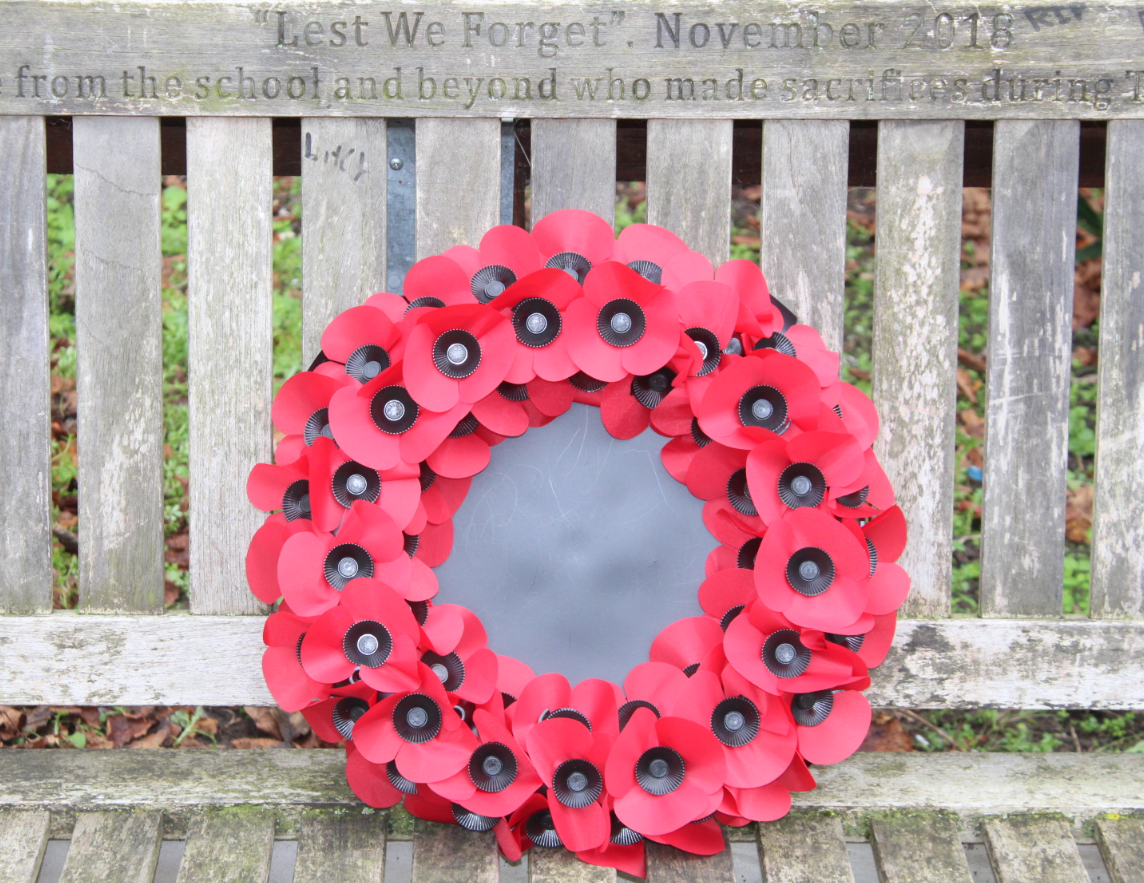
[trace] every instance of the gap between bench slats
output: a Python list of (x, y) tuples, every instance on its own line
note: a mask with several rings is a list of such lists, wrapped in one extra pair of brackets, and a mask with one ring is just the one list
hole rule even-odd
[(985, 445), (982, 558), (979, 604), (984, 617), (1060, 615), (1062, 609), (1066, 478), (1079, 145), (1079, 124), (1075, 121), (998, 121), (995, 126)]
[(271, 121), (264, 118), (202, 118), (187, 119), (188, 188), (190, 513), (191, 611), (197, 613), (258, 613), (266, 608), (251, 595), (246, 583), (244, 563), (248, 542), (265, 517), (246, 500), (245, 485), (251, 465), (271, 459), (272, 303), (271, 160)]
[(0, 483), (5, 491), (0, 497), (0, 558), (5, 564), (0, 582), (0, 610), (19, 614), (52, 610), (50, 411), (50, 382), (46, 235), (46, 142), (44, 117), (34, 116), (0, 116), (0, 274), (0, 396), (0, 409), (5, 429), (0, 435)]
[(79, 523), (83, 539), (79, 563), (79, 599), (82, 610), (105, 612), (158, 612), (163, 609), (164, 589), (163, 540), (163, 392), (160, 207), (161, 186), (159, 120), (153, 117), (75, 117), (73, 124), (75, 225), (76, 331), (78, 418), (78, 483)]
[(1100, 322), (1098, 408), (1090, 611), (1094, 617), (1139, 618), (1144, 612), (1144, 473), (1140, 463), (1144, 447), (1144, 149), (1144, 120), (1110, 121), (1108, 131)]

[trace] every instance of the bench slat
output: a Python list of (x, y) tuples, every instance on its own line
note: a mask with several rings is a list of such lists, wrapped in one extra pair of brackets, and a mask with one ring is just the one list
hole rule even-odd
[(873, 343), (874, 395), (882, 426), (875, 448), (909, 524), (909, 542), (899, 562), (911, 576), (913, 588), (902, 615), (948, 617), (950, 610), (954, 468), (956, 360), (959, 293), (964, 123), (959, 121), (884, 121), (879, 124), (877, 214), (878, 226)]
[(983, 824), (985, 841), (993, 869), (999, 883), (1081, 883), (1090, 879), (1068, 826), (1063, 820), (1016, 816), (1005, 819), (988, 819)]
[(195, 819), (190, 825), (176, 883), (264, 883), (268, 878), (274, 838), (275, 822), (273, 814), (246, 807), (243, 811), (225, 810), (215, 813), (206, 813)]
[(229, 119), (200, 117), (187, 119), (188, 180), (190, 516), (191, 608), (194, 613), (256, 613), (266, 609), (247, 588), (244, 563), (249, 541), (265, 517), (246, 500), (245, 487), (249, 471), (256, 462), (269, 462), (271, 453), (272, 300), (271, 163), (271, 122), (266, 118)]
[(1109, 122), (1107, 148), (1104, 235), (1101, 294), (1099, 384), (1091, 591), (1090, 609), (1093, 617), (1138, 618), (1144, 613), (1144, 523), (1144, 472), (1139, 465), (1144, 443), (1144, 354), (1140, 330), (1144, 325), (1144, 194), (1144, 120)]
[(1001, 121), (995, 125), (986, 418), (982, 559), (980, 605), (983, 616), (1016, 616), (1059, 615), (1062, 609), (1066, 473), (1079, 143), (1078, 121)]
[(80, 606), (90, 612), (159, 612), (164, 607), (163, 531), (163, 474), (161, 245), (160, 238), (160, 135), (158, 118), (77, 117), (73, 122), (75, 205), (75, 240), (78, 433), (79, 522), (82, 533), (79, 579)]
[(533, 847), (527, 854), (529, 883), (616, 883), (617, 876), (614, 868), (598, 866), (583, 862), (573, 853), (563, 848), (551, 849)]
[(616, 120), (571, 119), (567, 120), (536, 120), (531, 122), (532, 175), (531, 216), (532, 224), (551, 212), (567, 208), (576, 208), (594, 212), (612, 223), (615, 214), (616, 134)]
[(840, 821), (832, 817), (803, 814), (792, 814), (780, 820), (758, 825), (758, 841), (764, 879), (769, 883), (855, 883)]
[(310, 118), (302, 120), (302, 213), (303, 368), (310, 364), (320, 349), (321, 332), (337, 314), (359, 304), (370, 294), (386, 290), (387, 128), (385, 119)]
[(385, 828), (386, 817), (382, 814), (324, 814), (307, 817), (299, 827), (297, 855), (293, 883), (327, 883), (332, 880), (341, 883), (383, 883), (386, 841)]
[(973, 878), (970, 872), (966, 855), (961, 843), (957, 823), (949, 817), (934, 815), (900, 816), (890, 820), (875, 820), (871, 822), (871, 831), (877, 867), (884, 883), (972, 883)]
[(1144, 883), (1144, 818), (1124, 818), (1119, 820), (1101, 819), (1095, 823), (1096, 839), (1113, 883)]
[(50, 819), (49, 812), (0, 812), (0, 883), (35, 883), (38, 875), (48, 838)]
[(843, 336), (849, 122), (818, 120), (766, 120), (763, 125), (762, 146), (762, 188), (760, 222), (762, 234), (761, 265), (772, 293), (797, 313), (800, 323), (815, 326), (830, 349), (841, 352)]
[(455, 825), (447, 825), (417, 820), (413, 840), (412, 883), (497, 883), (499, 876), (499, 862), (497, 841), (492, 833), (474, 833)]
[(665, 227), (680, 236), (691, 249), (707, 256), (716, 266), (728, 259), (731, 223), (730, 193), (733, 125), (731, 120), (672, 120), (652, 119), (647, 124), (647, 176), (648, 223)]
[(0, 581), (0, 610), (23, 613), (52, 610), (50, 388), (46, 232), (46, 142), (44, 117), (33, 116), (0, 117), (0, 242), (0, 353), (0, 409), (6, 428), (0, 435), (0, 484), (5, 490), (0, 499), (0, 558), (4, 563), (4, 574)]
[(456, 119), (429, 118), (417, 120), (415, 134), (417, 174), (416, 185), (417, 259), (440, 253), (455, 245), (466, 244), (476, 248), (486, 230), (500, 223), (501, 167), (501, 125), (499, 119)]
[(151, 883), (158, 860), (162, 834), (162, 819), (159, 813), (98, 812), (78, 814), (61, 877), (59, 883)]
[(682, 851), (674, 847), (646, 841), (647, 883), (734, 883), (735, 877), (730, 848), (726, 844), (726, 834), (724, 830), (725, 847), (721, 853), (711, 856), (701, 856)]

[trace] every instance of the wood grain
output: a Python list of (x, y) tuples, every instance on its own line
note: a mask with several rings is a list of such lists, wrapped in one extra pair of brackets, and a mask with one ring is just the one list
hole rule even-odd
[(45, 125), (43, 117), (15, 116), (0, 118), (0, 231), (0, 411), (7, 427), (0, 435), (0, 481), (6, 490), (0, 497), (0, 560), (5, 564), (0, 583), (0, 610), (16, 613), (44, 612), (52, 609), (50, 413), (50, 383), (46, 234), (46, 152)]
[(531, 219), (533, 224), (552, 211), (568, 208), (578, 208), (597, 214), (614, 223), (616, 158), (616, 122), (612, 120), (571, 119), (565, 120), (537, 120), (532, 123), (531, 137), (532, 163)]
[(944, 617), (950, 612), (957, 350), (961, 232), (961, 191), (964, 138), (963, 122), (886, 122), (879, 124), (878, 161), (878, 245), (876, 258), (873, 345), (873, 387), (881, 425), (875, 450), (893, 486), (909, 526), (909, 541), (899, 563), (910, 575), (914, 586), (902, 612), (906, 615)]
[(734, 883), (735, 877), (730, 849), (726, 844), (726, 832), (724, 831), (725, 846), (722, 852), (711, 856), (702, 856), (682, 851), (674, 847), (646, 841), (647, 879), (650, 883)]
[(871, 822), (871, 833), (877, 867), (884, 883), (973, 883), (956, 821), (949, 816), (927, 815), (904, 816)]
[(534, 847), (527, 854), (529, 883), (617, 883), (616, 869), (589, 864), (580, 860), (575, 854), (565, 849), (549, 849)]
[(815, 326), (830, 350), (841, 351), (844, 309), (846, 208), (849, 123), (845, 121), (768, 120), (763, 127), (762, 154), (761, 239), (761, 266), (772, 293), (794, 311), (800, 323)]
[(158, 813), (92, 812), (78, 815), (59, 883), (151, 883), (157, 863), (162, 833), (162, 819)]
[(416, 218), (418, 259), (440, 253), (455, 245), (464, 244), (477, 247), (484, 232), (500, 222), (501, 165), (500, 123), (498, 119), (423, 119), (416, 123)]
[(32, 811), (28, 812), (0, 812), (0, 883), (35, 883), (38, 875), (48, 838), (50, 818), (47, 812)]
[(647, 177), (648, 223), (665, 227), (678, 235), (691, 250), (704, 254), (717, 266), (729, 258), (731, 220), (730, 192), (733, 124), (731, 120), (673, 120), (651, 119), (647, 128)]
[(79, 596), (81, 609), (96, 612), (160, 612), (164, 605), (163, 535), (163, 380), (160, 217), (161, 183), (159, 121), (155, 118), (78, 117), (73, 122), (75, 204), (76, 344), (77, 353), (79, 522), (81, 533)]
[(794, 813), (777, 821), (758, 825), (758, 839), (764, 880), (768, 883), (855, 883), (840, 822), (837, 818), (801, 813)]
[(455, 825), (446, 825), (420, 820), (416, 822), (413, 840), (412, 883), (497, 883), (499, 876), (499, 863), (497, 842), (492, 832), (474, 833)]
[(1144, 883), (1144, 818), (1122, 818), (1120, 819), (1098, 819), (1095, 826), (1096, 840), (1113, 883)]
[(386, 289), (387, 156), (385, 119), (329, 119), (315, 118), (302, 120), (302, 239), (303, 367), (310, 364), (320, 349), (321, 333), (338, 313), (362, 303), (369, 295)]
[(386, 817), (382, 814), (347, 814), (322, 813), (311, 815), (303, 820), (298, 832), (298, 849), (293, 883), (327, 883), (332, 880), (341, 883), (383, 883), (384, 875), (386, 835)]
[(270, 404), (272, 371), (271, 132), (269, 119), (194, 118), (187, 121), (188, 182), (190, 515), (190, 602), (193, 613), (256, 613), (266, 609), (247, 589), (244, 562), (249, 540), (265, 518), (245, 498), (248, 473), (255, 463), (271, 460)]
[(245, 809), (241, 811), (227, 810), (204, 813), (190, 825), (176, 883), (267, 883), (275, 830), (275, 819), (269, 812), (252, 812)]
[(995, 128), (984, 466), (983, 525), (980, 606), (982, 616), (1058, 616), (1062, 609), (1066, 472), (1077, 185), (1080, 123), (1063, 121), (1000, 121)]
[(982, 826), (986, 845), (992, 867), (999, 883), (1085, 883), (1089, 878), (1068, 825), (1063, 820), (1025, 816), (1015, 816), (1011, 818), (986, 820)]
[(1144, 515), (1144, 472), (1139, 463), (1144, 444), (1144, 287), (1141, 268), (1144, 263), (1144, 160), (1140, 148), (1144, 134), (1144, 121), (1112, 121), (1108, 127), (1103, 254), (1101, 292), (1099, 377), (1090, 615), (1105, 618), (1140, 618), (1144, 613)]

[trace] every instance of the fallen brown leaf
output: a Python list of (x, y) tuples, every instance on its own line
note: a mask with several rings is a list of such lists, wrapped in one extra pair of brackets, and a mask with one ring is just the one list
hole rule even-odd
[(113, 741), (96, 732), (91, 732), (86, 734), (86, 749), (113, 749), (117, 747)]
[(1072, 357), (1082, 365), (1088, 367), (1092, 367), (1098, 365), (1098, 352), (1096, 348), (1077, 347), (1073, 350)]
[(145, 719), (133, 719), (123, 714), (107, 718), (107, 735), (115, 745), (122, 746), (143, 735), (151, 728), (153, 722)]
[(956, 374), (956, 379), (957, 387), (961, 392), (971, 403), (976, 404), (978, 401), (976, 393), (974, 389), (974, 382), (967, 371), (962, 367), (958, 366)]
[(966, 433), (972, 437), (979, 438), (984, 438), (984, 420), (972, 409), (967, 408), (959, 412), (959, 418)]
[(249, 707), (244, 707), (244, 711), (251, 717), (259, 731), (274, 737), (278, 741), (282, 741), (282, 733), (273, 708), (265, 707)]
[(990, 273), (989, 267), (985, 266), (978, 266), (960, 270), (960, 291), (973, 291), (978, 290), (984, 287), (989, 283)]
[(1076, 488), (1070, 488), (1067, 493), (1066, 513), (1066, 537), (1070, 542), (1085, 543), (1089, 542), (1089, 534), (1092, 524), (1093, 486), (1088, 483)]
[(1080, 285), (1074, 285), (1073, 319), (1072, 324), (1074, 329), (1091, 327), (1092, 323), (1099, 317), (1099, 311), (1100, 297), (1097, 291)]
[(985, 357), (976, 355), (960, 347), (958, 347), (958, 362), (965, 367), (980, 374), (985, 374), (986, 370), (986, 366)]
[(1074, 281), (1079, 285), (1099, 291), (1102, 271), (1102, 261), (1099, 257), (1082, 263), (1078, 265), (1074, 273)]
[(267, 738), (244, 738), (233, 739), (230, 746), (237, 749), (258, 749), (281, 748), (286, 747), (284, 743), (278, 740)]
[(0, 740), (8, 740), (20, 735), (25, 719), (25, 714), (20, 710), (10, 707), (0, 705)]
[(880, 713), (874, 715), (869, 732), (858, 751), (912, 751), (914, 746), (910, 734), (906, 731), (899, 718), (888, 714)]
[(181, 588), (170, 580), (165, 580), (164, 585), (164, 604), (168, 605), (176, 602), (181, 594)]
[(157, 749), (163, 747), (169, 735), (167, 731), (161, 729), (153, 733), (130, 743), (127, 747), (134, 749)]

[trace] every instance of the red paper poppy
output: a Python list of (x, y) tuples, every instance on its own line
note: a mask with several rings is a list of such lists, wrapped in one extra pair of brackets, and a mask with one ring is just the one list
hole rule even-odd
[(563, 844), (572, 851), (592, 849), (601, 845), (609, 838), (610, 818), (604, 802), (604, 767), (612, 747), (613, 737), (609, 734), (594, 731), (579, 720), (559, 717), (551, 717), (530, 728), (526, 741), (529, 754), (541, 779), (548, 787), (550, 796), (549, 807), (556, 830)]
[(531, 235), (545, 261), (545, 267), (562, 270), (581, 284), (590, 270), (611, 259), (615, 244), (612, 226), (598, 216), (582, 210), (568, 209), (548, 214), (533, 225)]
[(450, 479), (440, 476), (423, 462), (420, 469), (421, 502), (425, 510), (427, 521), (431, 524), (440, 524), (451, 519), (461, 506), (471, 486), (471, 477), (460, 479)]
[(680, 619), (663, 629), (653, 641), (649, 654), (651, 661), (664, 662), (681, 669), (687, 675), (693, 674), (712, 653), (720, 648), (723, 642), (723, 632), (718, 623), (707, 617), (700, 616)]
[(761, 786), (747, 789), (731, 787), (727, 788), (720, 811), (729, 815), (736, 816), (752, 821), (763, 822), (774, 821), (786, 815), (790, 810), (792, 803), (790, 789), (777, 781)]
[(538, 378), (527, 384), (530, 400), (537, 409), (546, 416), (554, 418), (567, 412), (575, 401), (576, 391), (569, 381), (551, 382)]
[(436, 628), (427, 621), (422, 648), (421, 662), (432, 670), (450, 694), (478, 705), (487, 701), (496, 688), (498, 664), (496, 654), (487, 648), (487, 634), (478, 617), (466, 608), (456, 605), (437, 605), (432, 609), (435, 620), (454, 613), (462, 625), (459, 633), (453, 628)]
[(719, 502), (728, 505), (743, 525), (762, 528), (747, 479), (747, 451), (712, 443), (702, 448), (693, 458), (687, 474), (687, 485), (690, 492), (700, 499)]
[(709, 856), (719, 854), (729, 847), (722, 830), (713, 817), (687, 824), (672, 832), (657, 836), (649, 836), (648, 839), (697, 855)]
[[(535, 672), (526, 664), (514, 658), (498, 654), (498, 666), (497, 689), (501, 692), (505, 707), (509, 706), (516, 702), (526, 686), (536, 677)], [(508, 723), (512, 724), (509, 718)]]
[(871, 707), (864, 695), (856, 690), (823, 691), (798, 694), (791, 698), (791, 709), (796, 725), (799, 754), (808, 762), (818, 764), (831, 764), (839, 762), (857, 751), (867, 734), (871, 721)]
[(501, 225), (492, 228), (483, 236), (479, 248), (461, 245), (448, 249), (443, 256), (451, 259), (460, 266), (468, 278), (468, 291), (477, 302), (490, 303), (502, 296), (522, 278), (541, 269), (543, 260), (533, 238), (521, 228), (510, 225)]
[(401, 461), (392, 468), (379, 471), (353, 459), (328, 439), (319, 438), (311, 448), (309, 458), (309, 504), (315, 525), (319, 530), (330, 531), (337, 530), (350, 506), (358, 500), (376, 506), (386, 512), (400, 528), (405, 529), (414, 517), (420, 500), (419, 467)]
[(386, 808), (394, 806), (401, 801), (404, 795), (390, 783), (385, 773), (385, 765), (370, 763), (351, 741), (346, 743), (346, 772), (347, 782), (354, 793), (363, 803), (375, 808)]
[(540, 792), (532, 795), (506, 819), (498, 823), (493, 830), (502, 852), (509, 861), (519, 861), (523, 854), (535, 844), (545, 848), (559, 848), (563, 845), (557, 832), (549, 808), (548, 797)]
[(717, 370), (724, 358), (722, 352), (729, 344), (735, 329), (739, 306), (739, 299), (730, 287), (719, 282), (691, 282), (678, 291), (680, 322), (685, 336), (697, 351), (698, 359), (689, 375), (697, 377), (707, 377)]
[(753, 503), (763, 523), (769, 524), (795, 509), (823, 507), (836, 489), (847, 488), (862, 474), (865, 466), (862, 450), (852, 435), (815, 430), (788, 439), (784, 438), (759, 444), (748, 456), (746, 470)]
[(513, 733), (521, 744), (527, 744), (528, 734), (539, 722), (553, 717), (578, 720), (594, 732), (614, 737), (619, 731), (617, 709), (624, 700), (622, 692), (615, 684), (598, 679), (586, 679), (572, 688), (564, 675), (553, 673), (538, 676), (528, 683), (511, 708), (511, 721)]
[(671, 388), (674, 372), (665, 367), (649, 375), (638, 377), (629, 375), (614, 383), (608, 384), (602, 392), (600, 404), (600, 416), (605, 428), (615, 439), (632, 439), (649, 427), (651, 414), (666, 397)]
[(326, 328), (321, 339), (322, 352), (330, 361), (343, 364), (345, 375), (361, 383), (367, 382), (403, 358), (404, 339), (400, 331), (384, 312), (368, 304), (342, 311)]
[(506, 376), (507, 381), (516, 384), (528, 383), (537, 377), (553, 382), (563, 380), (575, 373), (577, 369), (568, 352), (564, 315), (569, 305), (582, 296), (582, 289), (575, 279), (560, 269), (550, 268), (540, 270), (523, 278), (492, 305), (510, 319), (515, 339), (514, 361)]
[(434, 471), (448, 478), (460, 479), (470, 477), (483, 470), (490, 461), (490, 447), (502, 442), (505, 438), (482, 425), (471, 413), (460, 420), (449, 435), (425, 461)]
[(416, 262), (406, 274), (403, 284), (403, 291), (409, 306), (404, 316), (414, 321), (424, 314), (426, 308), (434, 309), (446, 306), (471, 305), (478, 303), (472, 291), (469, 274), (451, 255), (444, 254), (424, 258)]
[(772, 336), (763, 339), (755, 344), (755, 351), (772, 350), (797, 358), (812, 369), (824, 389), (838, 383), (840, 356), (827, 348), (819, 333), (811, 326), (795, 324), (781, 332), (775, 332)]
[(621, 731), (637, 708), (644, 707), (652, 711), (657, 718), (674, 714), (677, 698), (689, 679), (678, 667), (663, 662), (647, 662), (634, 667), (625, 679), (623, 689), (626, 701), (617, 709)]
[(904, 514), (898, 506), (892, 506), (870, 520), (863, 526), (862, 530), (868, 542), (874, 546), (878, 561), (896, 561), (904, 550), (907, 539), (907, 529)]
[(651, 281), (679, 291), (691, 282), (707, 282), (713, 279), (713, 269), (710, 261), (703, 254), (690, 250), (678, 236), (664, 228), (647, 224), (633, 224), (623, 228), (615, 245), (612, 259), (635, 269)]
[(357, 500), (347, 513), (337, 536), (307, 532), (294, 534), (284, 544), (278, 560), (278, 579), (287, 603), (300, 615), (317, 616), (338, 604), (341, 591), (352, 579), (373, 577), (383, 581), (408, 600), (423, 600), (409, 596), (411, 569), (410, 560), (403, 547), (403, 535), (389, 515), (375, 506)]
[(726, 774), (726, 764), (721, 746), (709, 729), (682, 717), (658, 717), (648, 708), (639, 708), (633, 714), (608, 756), (605, 777), (608, 790), (613, 797), (615, 814), (624, 824), (649, 836), (668, 834), (688, 823), (712, 814), (720, 805)]
[(743, 335), (746, 348), (749, 352), (760, 338), (769, 336), (782, 327), (782, 320), (778, 310), (774, 307), (767, 283), (758, 265), (748, 260), (736, 259), (722, 264), (715, 273), (715, 280), (726, 285), (735, 293), (739, 306), (735, 330)]
[(324, 436), (332, 439), (332, 431), (329, 425), (328, 408), (333, 395), (342, 388), (353, 383), (352, 379), (343, 374), (331, 377), (311, 370), (294, 375), (285, 382), (274, 399), (271, 412), (274, 425), (285, 437), (277, 444), (275, 460), (279, 466), (287, 465), (297, 459), (316, 438)]
[(262, 665), (264, 678), (271, 693), (278, 705), (288, 712), (299, 711), (322, 696), (329, 689), (329, 684), (311, 678), (301, 666), (300, 645), (312, 620), (292, 614), (287, 607), (270, 615), (264, 627), (263, 637), (267, 647), (263, 654)]
[(299, 458), (287, 465), (256, 464), (248, 477), (246, 488), (248, 498), (253, 506), (263, 511), (281, 511), (288, 522), (303, 518), (312, 520), (312, 503), (309, 485), (309, 448)]
[(647, 375), (662, 368), (675, 353), (680, 333), (675, 293), (665, 287), (649, 282), (632, 269), (615, 262), (607, 262), (596, 267), (584, 283), (584, 297), (573, 301), (566, 310), (569, 353), (579, 369), (593, 378), (610, 382), (622, 379), (626, 374)]
[(868, 518), (878, 514), (894, 505), (894, 495), (892, 487), (873, 450), (868, 448), (863, 455), (863, 467), (860, 473), (847, 484), (836, 486), (829, 497), (829, 507), (833, 514), (841, 518)]
[(410, 332), (403, 367), (403, 377), (406, 388), (419, 406), (443, 413), (461, 403), (470, 405), (492, 392), (505, 378), (514, 358), (512, 325), (501, 313), (489, 306), (473, 304), (441, 308), (422, 315)]
[(731, 568), (715, 572), (701, 584), (698, 595), (700, 604), (704, 611), (718, 622), (723, 629), (751, 603), (758, 597), (753, 571), (749, 569), (732, 566)]
[(841, 413), (841, 419), (847, 430), (854, 436), (864, 451), (872, 446), (879, 429), (879, 419), (874, 405), (870, 398), (861, 390), (849, 383), (840, 383), (838, 389), (838, 409)]
[(302, 710), (303, 715), (317, 737), (325, 742), (335, 744), (352, 739), (353, 728), (357, 720), (378, 701), (378, 691), (361, 680), (353, 679), (328, 688), (315, 702)]
[[(598, 866), (609, 867), (641, 879), (646, 877), (646, 850), (642, 836), (613, 819), (612, 826), (613, 834), (608, 843), (595, 849), (578, 851), (576, 855), (581, 861)], [(616, 836), (634, 836), (640, 839), (633, 843), (617, 843)]]
[(271, 514), (255, 533), (248, 548), (245, 563), (245, 568), (248, 584), (253, 594), (265, 604), (274, 604), (283, 594), (278, 575), (278, 563), (284, 545), (294, 535), (300, 533), (314, 533), (316, 529), (309, 519), (288, 520), (283, 512)]

